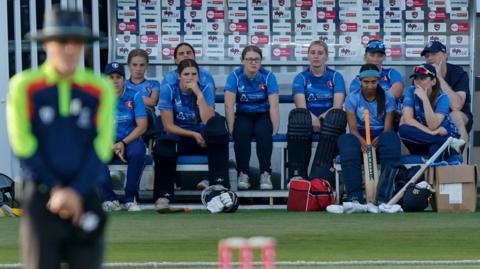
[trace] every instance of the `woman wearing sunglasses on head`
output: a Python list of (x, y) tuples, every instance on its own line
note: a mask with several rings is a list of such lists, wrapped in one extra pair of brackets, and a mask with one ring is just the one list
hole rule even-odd
[[(409, 150), (411, 154), (426, 154), (430, 156), (434, 154), (443, 143), (451, 136), (457, 138), (459, 137), (458, 130), (449, 117), (449, 101), (448, 96), (441, 89), (437, 77), (435, 68), (429, 64), (423, 64), (415, 67), (413, 73), (409, 78), (413, 78), (413, 84), (407, 88), (404, 99), (403, 116), (400, 123), (399, 134), (404, 144)], [(449, 153), (452, 155), (453, 149)]]
[[(225, 87), (225, 111), (229, 130), (233, 137), (235, 142), (234, 147), (238, 173), (238, 189), (246, 189), (250, 188), (249, 176), (249, 165), (251, 150), (251, 140), (253, 136), (256, 141), (256, 150), (260, 166), (260, 189), (272, 189), (271, 176), (271, 157), (273, 145), (272, 135), (277, 133), (279, 125), (279, 102), (277, 81), (275, 75), (261, 66), (262, 56), (262, 52), (260, 48), (251, 45), (244, 48), (242, 52), (241, 58), (243, 66), (235, 70), (229, 74)], [(236, 104), (236, 112), (233, 111)]]
[[(397, 164), (400, 158), (400, 141), (397, 135), (393, 130), (393, 124), (395, 105), (395, 98), (388, 92), (386, 92), (380, 87), (379, 82), (381, 75), (376, 65), (370, 64), (366, 64), (361, 67), (359, 75), (361, 86), (361, 90), (350, 94), (346, 97), (345, 106), (350, 133), (342, 135), (338, 140), (338, 146), (342, 162), (342, 175), (344, 180), (347, 193), (347, 201), (352, 203), (344, 204), (343, 210), (350, 213), (355, 212), (365, 212), (368, 208), (361, 204), (365, 202), (362, 190), (362, 152), (367, 152), (368, 146), (366, 140), (365, 111), (368, 110), (370, 129), (371, 144), (377, 150), (379, 163), (381, 167), (385, 167)], [(387, 185), (381, 185), (377, 193), (377, 204), (387, 203), (390, 198), (386, 191)]]

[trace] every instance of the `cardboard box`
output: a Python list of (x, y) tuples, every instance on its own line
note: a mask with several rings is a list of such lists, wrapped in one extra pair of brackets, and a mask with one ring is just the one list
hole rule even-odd
[(477, 167), (472, 165), (461, 165), (459, 166), (441, 166), (430, 168), (428, 169), (427, 180), (434, 183), (434, 187), (436, 191), (434, 194), (434, 202), (432, 206), (433, 209), (439, 212), (476, 212), (477, 196), (477, 190), (476, 186), (477, 178)]

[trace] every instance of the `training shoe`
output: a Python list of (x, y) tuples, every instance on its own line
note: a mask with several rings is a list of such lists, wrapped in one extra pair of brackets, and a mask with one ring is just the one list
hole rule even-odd
[(342, 214), (344, 211), (344, 209), (342, 205), (330, 205), (326, 207), (326, 211), (330, 213), (338, 214)]
[(102, 208), (105, 212), (120, 211), (122, 208), (118, 200), (113, 200), (115, 201), (106, 201), (102, 203)]
[(378, 206), (377, 206), (374, 204), (370, 202), (368, 203), (367, 204), (367, 210), (369, 213), (373, 213), (375, 214), (379, 213), (379, 209)]
[(260, 181), (260, 189), (263, 190), (272, 190), (273, 188), (271, 180), (271, 175), (267, 172), (265, 172), (261, 174)]
[(127, 211), (132, 212), (136, 212), (141, 211), (141, 210), (137, 203), (135, 201), (133, 202), (129, 202), (125, 204), (125, 207)]
[(359, 202), (355, 201), (353, 202), (344, 202), (343, 205), (344, 213), (350, 214), (351, 213), (363, 213), (367, 212), (367, 205), (361, 204)]
[(207, 189), (205, 188), (209, 187), (209, 180), (203, 179), (205, 180), (200, 181), (196, 186), (196, 189), (201, 191), (202, 190)]
[(242, 190), (246, 190), (250, 188), (249, 177), (248, 175), (243, 173), (244, 172), (239, 172), (239, 174), (237, 178), (238, 180), (238, 189)]
[(390, 205), (383, 203), (379, 205), (379, 211), (382, 213), (402, 213), (403, 211), (402, 207), (399, 205), (398, 204)]
[(168, 211), (169, 209), (169, 199), (165, 198), (158, 198), (155, 203), (155, 210), (158, 211)]

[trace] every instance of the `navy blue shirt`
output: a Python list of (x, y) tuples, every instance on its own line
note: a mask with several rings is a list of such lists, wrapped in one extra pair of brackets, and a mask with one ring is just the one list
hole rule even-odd
[(240, 67), (229, 74), (224, 90), (236, 94), (236, 112), (268, 112), (270, 107), (269, 104), (268, 96), (274, 94), (278, 94), (279, 91), (277, 81), (275, 75), (271, 72), (262, 67), (253, 79), (247, 77), (244, 72), (244, 68)]
[(311, 71), (310, 68), (296, 75), (293, 82), (292, 91), (292, 95), (300, 94), (304, 94), (308, 110), (318, 117), (333, 106), (335, 93), (341, 93), (345, 94), (345, 84), (343, 76), (339, 72), (327, 67), (323, 75), (319, 77), (315, 76)]
[(467, 73), (459, 66), (447, 63), (447, 72), (445, 78), (444, 78), (453, 91), (458, 92), (465, 92), (466, 98), (463, 106), (461, 110), (462, 112), (471, 118), (473, 116), (471, 110), (470, 106), (471, 102), (471, 97), (469, 87), (469, 78)]

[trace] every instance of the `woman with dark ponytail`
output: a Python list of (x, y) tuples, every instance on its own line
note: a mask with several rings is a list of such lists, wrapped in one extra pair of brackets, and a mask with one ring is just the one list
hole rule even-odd
[[(353, 93), (347, 96), (344, 107), (346, 111), (348, 124), (350, 133), (341, 136), (338, 141), (338, 146), (341, 158), (342, 169), (342, 173), (347, 193), (347, 203), (343, 203), (342, 212), (348, 213), (369, 211), (376, 214), (379, 211), (375, 205), (364, 206), (364, 196), (362, 190), (362, 153), (367, 151), (365, 120), (365, 110), (368, 110), (370, 126), (370, 133), (372, 141), (372, 145), (377, 151), (378, 160), (382, 168), (390, 165), (395, 165), (399, 162), (400, 154), (400, 142), (398, 136), (393, 130), (393, 123), (395, 107), (395, 99), (391, 93), (383, 90), (379, 84), (380, 74), (377, 66), (373, 64), (364, 64), (360, 70), (359, 77), (361, 84), (361, 90)], [(377, 204), (387, 203), (389, 198), (382, 195), (377, 195)], [(382, 188), (389, 188), (385, 185), (381, 185), (377, 194), (386, 193)]]

